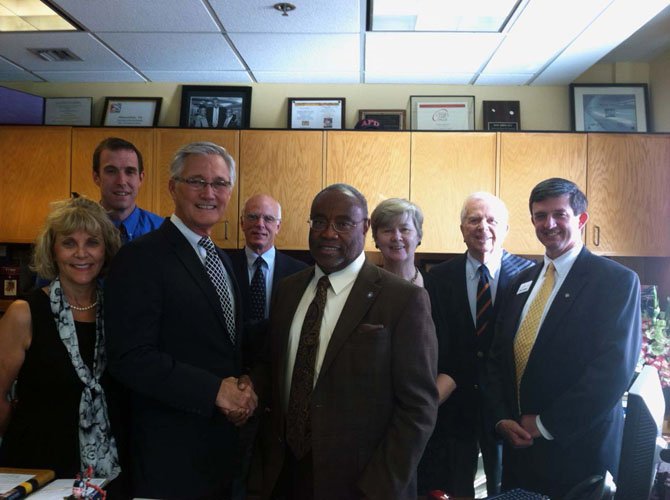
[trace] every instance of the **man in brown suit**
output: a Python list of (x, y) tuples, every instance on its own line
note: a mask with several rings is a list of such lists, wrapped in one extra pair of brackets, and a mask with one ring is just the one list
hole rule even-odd
[(261, 449), (263, 461), (263, 498), (336, 500), (359, 499), (416, 499), (416, 467), (435, 423), (437, 404), (436, 373), (437, 349), (428, 296), (425, 291), (365, 261), (364, 244), (369, 225), (366, 199), (354, 187), (335, 183), (317, 194), (311, 206), (309, 246), (316, 265), (287, 278), (280, 283), (271, 314), (269, 372), (257, 374), (256, 384), (259, 389), (264, 379), (271, 382), (270, 413)]

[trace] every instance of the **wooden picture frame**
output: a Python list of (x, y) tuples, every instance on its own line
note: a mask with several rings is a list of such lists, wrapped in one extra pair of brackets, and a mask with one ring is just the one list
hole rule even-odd
[(648, 88), (647, 84), (570, 84), (571, 125), (573, 131), (598, 132), (622, 132), (626, 133), (637, 132), (650, 132)]
[(365, 109), (359, 109), (359, 120), (370, 119), (377, 120), (380, 124), (379, 130), (405, 130), (406, 114), (406, 110), (391, 109), (387, 110)]
[(213, 86), (183, 85), (182, 90), (180, 114), (180, 127), (185, 128), (234, 129), (249, 129), (250, 125), (252, 86)]
[(162, 101), (162, 97), (106, 97), (104, 107), (102, 121), (102, 126), (109, 127), (153, 127), (157, 126)]
[(288, 122), (287, 127), (290, 129), (321, 129), (329, 130), (344, 129), (345, 111), (346, 98), (334, 98), (330, 97), (318, 98), (313, 98), (288, 98)]
[(475, 96), (426, 96), (420, 95), (418, 96), (410, 96), (410, 130), (475, 130)]

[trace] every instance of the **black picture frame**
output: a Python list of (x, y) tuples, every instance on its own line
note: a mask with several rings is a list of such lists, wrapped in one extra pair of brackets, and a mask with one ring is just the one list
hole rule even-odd
[(380, 125), (379, 130), (405, 130), (406, 110), (390, 109), (386, 110), (382, 109), (359, 109), (359, 120), (368, 119), (372, 119), (378, 121)]
[(102, 126), (107, 127), (157, 127), (162, 101), (162, 97), (105, 97), (104, 107), (102, 119)]
[(650, 121), (648, 89), (647, 84), (570, 84), (570, 95), (571, 125), (573, 131), (596, 132), (605, 132), (642, 133), (651, 132)]
[(296, 98), (292, 97), (288, 99), (288, 119), (287, 128), (293, 129), (339, 130), (344, 128), (346, 99), (342, 97), (304, 98)]
[[(182, 90), (180, 114), (180, 127), (185, 128), (234, 129), (249, 129), (250, 125), (252, 86), (215, 86), (183, 85)], [(224, 110), (224, 115), (220, 120), (215, 109)], [(211, 124), (216, 119), (216, 125)]]

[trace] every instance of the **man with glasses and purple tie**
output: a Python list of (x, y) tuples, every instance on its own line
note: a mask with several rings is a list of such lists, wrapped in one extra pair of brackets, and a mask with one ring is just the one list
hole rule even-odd
[(342, 500), (369, 498), (407, 500), (416, 498), (416, 467), (435, 422), (437, 402), (436, 376), (437, 346), (427, 291), (366, 261), (364, 251), (365, 238), (370, 225), (366, 199), (357, 189), (345, 184), (334, 184), (321, 191), (312, 202), (309, 224), (309, 247), (316, 264), (281, 281), (271, 312), (267, 364), (259, 364), (254, 374), (260, 392), (271, 386), (270, 397), (265, 399), (269, 407), (269, 426), (262, 432), (263, 498)]
[(105, 316), (110, 372), (131, 392), (131, 471), (133, 496), (152, 498), (180, 498), (229, 499), (237, 454), (238, 426), (243, 424), (255, 410), (257, 399), (249, 378), (243, 374), (242, 346), (244, 342), (241, 299), (230, 260), (210, 239), (212, 228), (222, 219), (231, 196), (235, 175), (235, 161), (224, 148), (212, 143), (202, 142), (185, 145), (176, 154), (170, 166), (169, 189), (175, 204), (174, 214), (156, 230), (124, 246), (113, 262), (105, 283)]
[[(305, 268), (307, 264), (277, 250), (275, 246), (275, 237), (280, 231), (282, 215), (280, 203), (267, 194), (256, 194), (246, 200), (240, 219), (241, 229), (245, 236), (245, 248), (230, 255), (233, 267), (241, 292), (246, 330), (245, 362), (251, 367), (255, 358), (265, 344), (270, 306), (279, 282), (284, 278)], [(242, 460), (239, 475), (235, 480), (233, 498), (243, 500), (251, 450), (258, 425), (258, 419), (253, 417), (241, 428)]]

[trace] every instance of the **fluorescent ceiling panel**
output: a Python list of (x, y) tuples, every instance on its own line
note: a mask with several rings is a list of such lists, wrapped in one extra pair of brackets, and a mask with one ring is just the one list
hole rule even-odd
[(374, 73), (419, 74), (476, 73), (490, 57), (504, 36), (497, 33), (376, 33), (368, 32), (366, 36), (365, 71)]
[(278, 71), (253, 71), (253, 75), (258, 83), (311, 83), (334, 84), (345, 84), (360, 83), (360, 74), (358, 71), (329, 73), (310, 71), (300, 71), (296, 72)]
[(39, 0), (0, 0), (0, 31), (4, 32), (15, 31), (76, 31), (76, 27), (71, 24), (45, 4)]
[(431, 84), (454, 85), (468, 85), (474, 76), (474, 73), (399, 73), (385, 72), (365, 71), (365, 83), (390, 84)]
[(372, 0), (372, 31), (442, 31), (465, 32), (499, 32), (517, 4), (519, 0), (468, 0), (456, 1), (434, 0)]

